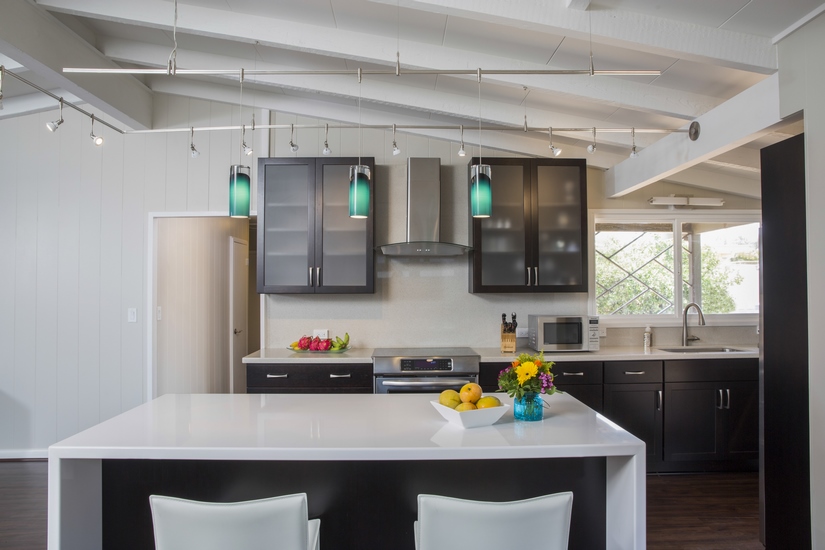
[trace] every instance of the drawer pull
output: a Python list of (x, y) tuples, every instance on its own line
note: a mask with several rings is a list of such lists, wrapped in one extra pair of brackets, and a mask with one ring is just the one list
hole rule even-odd
[(645, 371), (624, 371), (624, 374), (627, 375), (644, 375), (645, 373)]
[(562, 372), (562, 375), (565, 376), (584, 376), (584, 373), (582, 372)]
[(350, 373), (344, 374), (334, 374), (332, 373), (328, 376), (331, 378), (351, 378), (351, 374)]
[(267, 373), (266, 378), (287, 378), (288, 376), (288, 374), (284, 373), (286, 374), (268, 374)]

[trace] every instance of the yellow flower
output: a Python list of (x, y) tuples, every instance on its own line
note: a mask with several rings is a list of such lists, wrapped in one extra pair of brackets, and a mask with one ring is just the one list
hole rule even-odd
[(516, 372), (518, 379), (519, 384), (523, 384), (530, 379), (536, 376), (538, 372), (538, 366), (534, 362), (528, 361), (516, 367)]

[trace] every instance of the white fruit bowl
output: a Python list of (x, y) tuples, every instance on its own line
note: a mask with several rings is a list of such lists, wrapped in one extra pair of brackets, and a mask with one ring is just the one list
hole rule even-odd
[(500, 406), (459, 412), (455, 410), (440, 404), (438, 401), (430, 401), (434, 408), (449, 422), (464, 428), (471, 428), (492, 425), (502, 417), (510, 408), (510, 404), (503, 404)]

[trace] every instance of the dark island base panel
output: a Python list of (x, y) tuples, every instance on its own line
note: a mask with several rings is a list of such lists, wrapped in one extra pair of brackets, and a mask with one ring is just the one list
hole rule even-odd
[[(323, 548), (335, 550), (386, 548), (414, 550), (413, 523), (417, 516), (417, 494), (428, 493), (478, 500), (501, 501), (514, 500), (569, 490), (574, 494), (569, 550), (596, 550), (606, 548), (606, 461), (604, 457), (590, 458), (412, 461), (236, 461), (158, 460), (102, 460), (103, 512), (103, 548), (121, 550), (154, 548), (149, 494), (159, 494), (206, 501), (229, 502), (302, 492), (308, 493), (309, 518), (321, 518), (321, 543)], [(455, 546), (476, 547), (484, 541), (473, 541), (469, 533), (456, 533)], [(540, 536), (540, 525), (537, 530), (532, 536)]]

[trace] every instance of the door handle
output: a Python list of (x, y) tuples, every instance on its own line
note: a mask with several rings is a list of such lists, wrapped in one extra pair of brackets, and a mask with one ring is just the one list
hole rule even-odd
[(659, 411), (663, 410), (662, 409), (663, 394), (662, 390), (658, 390), (657, 393), (658, 398), (657, 409)]
[(724, 408), (724, 405), (723, 390), (721, 389), (718, 390), (719, 404), (717, 405), (717, 409), (721, 409), (720, 410)]
[(725, 407), (725, 409), (730, 409), (730, 388), (726, 389), (727, 400), (727, 404)]
[(312, 267), (309, 267), (309, 286), (315, 286), (313, 282), (312, 269)]
[(536, 267), (533, 268), (534, 272), (534, 280), (535, 286), (537, 286), (539, 285), (538, 278), (538, 268)]
[(530, 268), (528, 267), (526, 268), (527, 274), (527, 285), (528, 287), (531, 286), (531, 279)]
[(236, 335), (241, 333), (242, 331), (243, 330), (233, 329), (233, 333)]
[(316, 282), (316, 286), (320, 287), (321, 286), (320, 277), (320, 267), (316, 267), (316, 276), (315, 278)]

